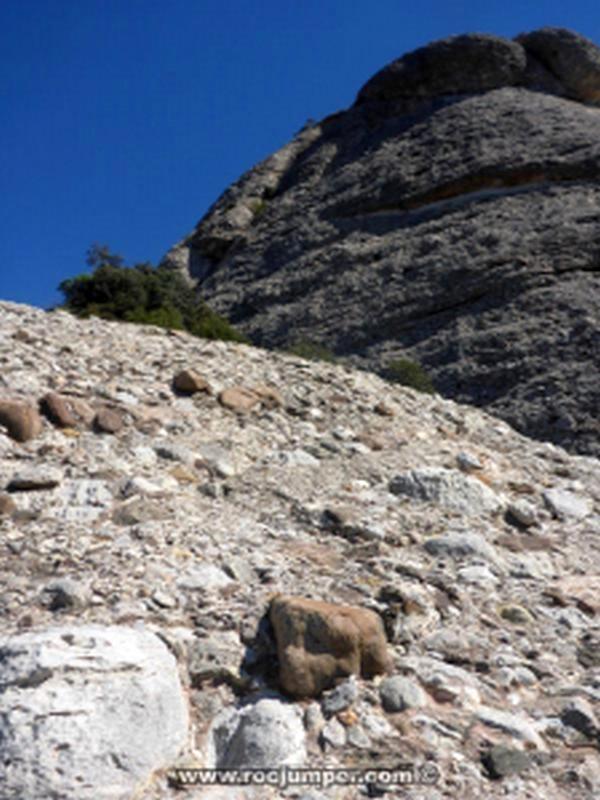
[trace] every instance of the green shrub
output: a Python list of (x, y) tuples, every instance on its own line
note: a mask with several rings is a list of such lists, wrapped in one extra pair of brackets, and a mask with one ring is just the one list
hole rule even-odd
[(384, 372), (384, 376), (391, 382), (410, 387), (418, 391), (431, 394), (435, 394), (436, 390), (431, 380), (424, 370), (421, 365), (408, 359), (403, 358), (392, 361), (388, 364)]
[(324, 345), (308, 340), (299, 340), (287, 349), (289, 353), (309, 360), (324, 361), (332, 363), (336, 361), (335, 354)]
[(119, 320), (168, 328), (185, 330), (198, 337), (243, 342), (249, 341), (198, 298), (194, 290), (180, 273), (162, 266), (155, 268), (150, 264), (138, 264), (132, 267), (124, 267), (122, 258), (111, 253), (106, 246), (95, 245), (89, 250), (87, 263), (94, 268), (92, 274), (83, 274), (62, 282), (58, 287), (65, 297), (64, 308), (78, 316), (84, 317), (95, 316), (111, 320)]

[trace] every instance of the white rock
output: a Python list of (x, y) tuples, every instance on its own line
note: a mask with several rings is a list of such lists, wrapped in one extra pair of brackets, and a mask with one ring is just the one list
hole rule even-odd
[(56, 492), (57, 500), (56, 504), (48, 508), (48, 515), (67, 521), (85, 522), (97, 519), (106, 509), (110, 508), (113, 502), (113, 496), (106, 481), (91, 479), (84, 479), (80, 480), (65, 480)]
[(540, 750), (545, 750), (546, 746), (535, 728), (533, 722), (521, 715), (486, 706), (480, 706), (475, 713), (476, 717), (485, 725), (496, 728), (513, 737), (529, 743)]
[(583, 519), (591, 513), (592, 509), (592, 503), (588, 498), (582, 497), (574, 493), (557, 489), (551, 489), (543, 492), (543, 499), (553, 515), (559, 519), (570, 519), (579, 520)]
[(390, 491), (395, 494), (404, 495), (414, 500), (432, 503), (448, 509), (471, 515), (496, 513), (501, 510), (503, 503), (494, 491), (477, 479), (456, 470), (430, 467), (415, 470), (396, 476), (390, 483)]
[(60, 798), (64, 800), (125, 800), (131, 798), (155, 770), (165, 767), (178, 755), (188, 737), (188, 713), (174, 658), (163, 643), (153, 634), (132, 628), (90, 626), (54, 628), (0, 638), (0, 738), (2, 745), (0, 764), (0, 793), (3, 798)]
[(436, 536), (426, 539), (422, 547), (433, 556), (449, 556), (453, 558), (463, 558), (471, 556), (479, 556), (490, 561), (495, 561), (497, 557), (495, 548), (487, 542), (485, 538), (479, 534), (474, 533), (450, 531), (440, 536)]
[(285, 766), (300, 766), (304, 763), (306, 756), (305, 734), (301, 709), (296, 705), (272, 698), (266, 698), (247, 706), (226, 709), (215, 718), (209, 732), (207, 752), (208, 766), (222, 768), (275, 768)]
[(199, 564), (187, 570), (177, 581), (177, 585), (180, 589), (195, 590), (217, 590), (230, 585), (233, 581), (224, 571), (211, 564)]

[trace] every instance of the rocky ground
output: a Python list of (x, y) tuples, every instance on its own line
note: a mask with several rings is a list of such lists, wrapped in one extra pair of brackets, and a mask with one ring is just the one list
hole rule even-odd
[[(406, 797), (417, 798), (594, 798), (600, 796), (600, 462), (522, 437), (505, 423), (472, 408), (388, 384), (375, 375), (244, 346), (199, 340), (183, 334), (0, 303), (0, 610), (0, 798), (50, 798), (304, 798)], [(280, 594), (371, 610), (381, 619), (389, 658), (388, 674), (351, 677), (313, 697), (289, 697), (279, 688), (281, 653), (268, 617), (270, 602)], [(270, 788), (175, 786), (175, 766), (392, 768), (409, 761), (422, 783), (396, 790), (384, 785)]]

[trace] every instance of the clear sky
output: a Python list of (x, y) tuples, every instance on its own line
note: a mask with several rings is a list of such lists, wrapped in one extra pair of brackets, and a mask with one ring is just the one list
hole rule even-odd
[(350, 105), (361, 85), (384, 64), (427, 42), (453, 34), (477, 31), (510, 36), (545, 25), (571, 27), (600, 44), (600, 16), (595, 0), (295, 0), (0, 0), (0, 183), (3, 211), (0, 216), (0, 298), (47, 307), (62, 299), (56, 288), (62, 279), (85, 271), (85, 253), (93, 242), (106, 243), (129, 262), (158, 261), (168, 248), (191, 230), (219, 194), (242, 173), (288, 141), (309, 118), (318, 119)]

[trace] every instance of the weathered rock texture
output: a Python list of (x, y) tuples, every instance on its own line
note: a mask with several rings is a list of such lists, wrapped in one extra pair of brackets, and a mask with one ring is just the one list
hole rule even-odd
[(592, 42), (567, 30), (547, 28), (509, 40), (487, 35), (460, 36), (431, 44), (388, 65), (364, 85), (353, 107), (302, 130), (293, 141), (233, 184), (208, 212), (194, 231), (167, 254), (166, 262), (189, 273), (207, 300), (259, 344), (284, 347), (300, 340), (320, 342), (355, 364), (382, 371), (397, 356), (421, 361), (442, 394), (486, 408), (535, 438), (548, 439), (580, 453), (600, 454), (598, 408), (600, 261), (600, 51)]
[(188, 739), (188, 711), (173, 656), (154, 634), (125, 627), (82, 626), (72, 625), (0, 638), (0, 796), (5, 800), (27, 798), (79, 798), (93, 800), (127, 800), (143, 787), (154, 771), (166, 766), (180, 754)]
[(280, 596), (274, 599), (270, 608), (270, 619), (274, 628), (278, 651), (281, 683), (285, 691), (296, 697), (313, 697), (332, 687), (336, 681), (354, 674), (368, 678), (384, 673), (389, 666), (387, 645), (381, 620), (372, 610), (343, 606), (295, 597)]

